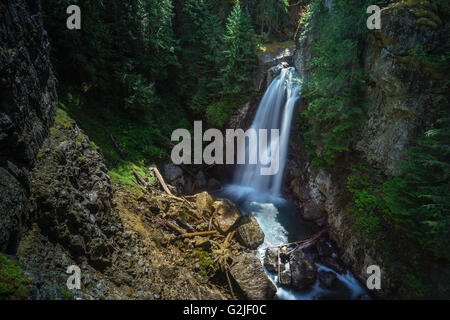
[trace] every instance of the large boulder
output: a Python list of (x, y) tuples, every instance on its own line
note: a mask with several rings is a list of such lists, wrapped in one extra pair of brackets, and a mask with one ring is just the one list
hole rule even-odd
[(267, 248), (265, 251), (264, 260), (263, 259), (264, 265), (269, 272), (276, 272), (278, 265), (278, 259), (276, 250), (271, 248)]
[[(278, 272), (278, 257), (277, 250), (273, 248), (267, 248), (265, 252), (264, 261), (263, 259), (264, 265), (269, 272), (276, 273)], [(283, 271), (285, 267), (283, 263), (280, 266), (280, 270)]]
[(243, 217), (241, 224), (237, 229), (237, 233), (238, 239), (242, 245), (246, 247), (251, 249), (255, 249), (264, 242), (264, 238), (265, 236), (263, 231), (254, 217), (250, 215)]
[(98, 148), (92, 146), (89, 139), (73, 121), (70, 125), (55, 124), (40, 150), (40, 155), (31, 176), (31, 184), (32, 192), (28, 206), (33, 218), (43, 234), (69, 251), (72, 257), (86, 257), (92, 266), (102, 268), (109, 264), (110, 254), (113, 249), (105, 234), (105, 229), (109, 227), (106, 221), (110, 214), (112, 206), (111, 199), (111, 185), (104, 159)]
[(173, 164), (174, 163), (167, 163), (163, 168), (163, 175), (166, 182), (167, 183), (175, 188), (175, 191), (180, 194), (183, 193), (187, 193), (192, 191), (192, 183), (191, 178), (185, 175), (181, 167)]
[(293, 286), (298, 289), (302, 289), (307, 287), (315, 282), (317, 273), (317, 268), (313, 262), (313, 261), (308, 260), (302, 249), (298, 249), (293, 251), (290, 255), (290, 265), (292, 285)]
[(273, 299), (276, 292), (276, 288), (269, 278), (267, 276), (260, 261), (253, 252), (244, 252), (234, 258), (229, 272), (247, 298), (251, 300), (262, 300)]
[(213, 203), (214, 211), (214, 223), (221, 233), (226, 233), (237, 223), (238, 219), (242, 217), (242, 215), (240, 211), (233, 202), (227, 199), (221, 199)]

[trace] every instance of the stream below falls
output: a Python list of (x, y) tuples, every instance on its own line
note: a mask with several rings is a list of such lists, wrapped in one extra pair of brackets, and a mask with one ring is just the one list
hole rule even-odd
[[(249, 214), (253, 215), (264, 232), (266, 241), (257, 248), (257, 255), (263, 264), (266, 247), (286, 243), (293, 242), (307, 238), (317, 231), (312, 226), (301, 219), (297, 208), (286, 199), (268, 194), (264, 194), (250, 187), (230, 184), (225, 186), (220, 190), (215, 192), (214, 196), (220, 198), (226, 198), (231, 200), (236, 204), (243, 214)], [(332, 272), (336, 275), (337, 279), (335, 284), (331, 289), (327, 289), (321, 286), (317, 278), (314, 284), (307, 288), (302, 290), (297, 290), (291, 287), (280, 286), (277, 281), (278, 275), (270, 272), (264, 267), (266, 273), (277, 289), (276, 298), (286, 300), (340, 299), (358, 299), (366, 291), (347, 269), (343, 275), (334, 270), (317, 262), (316, 263), (319, 272), (321, 270)], [(289, 262), (285, 265), (287, 270), (289, 269)], [(337, 253), (333, 253), (334, 258)]]

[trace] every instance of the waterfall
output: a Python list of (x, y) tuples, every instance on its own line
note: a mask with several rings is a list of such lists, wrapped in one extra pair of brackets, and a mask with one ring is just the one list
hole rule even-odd
[[(296, 102), (299, 98), (300, 84), (296, 79), (298, 75), (293, 67), (281, 69), (280, 75), (275, 78), (267, 89), (261, 101), (251, 127), (256, 130), (263, 129), (280, 129), (280, 139), (270, 139), (265, 149), (271, 151), (270, 144), (278, 142), (279, 162), (279, 169), (276, 175), (260, 175), (261, 164), (246, 164), (237, 166), (233, 178), (233, 183), (223, 187), (216, 195), (233, 200), (244, 214), (249, 214), (253, 215), (265, 234), (264, 242), (258, 248), (256, 254), (262, 264), (267, 247), (304, 239), (306, 234), (310, 235), (309, 227), (299, 222), (297, 209), (280, 196), (284, 169), (286, 162), (291, 122)], [(339, 281), (335, 288), (329, 289), (322, 288), (318, 280), (308, 288), (303, 290), (297, 290), (290, 287), (286, 287), (278, 285), (278, 274), (265, 270), (268, 277), (277, 288), (277, 297), (281, 299), (307, 299), (330, 298), (343, 298), (354, 299), (365, 291), (349, 271), (341, 274), (319, 263), (315, 263), (318, 269), (334, 273)], [(247, 160), (249, 157), (249, 146), (244, 143), (245, 152)], [(288, 263), (285, 267), (288, 271), (290, 267)]]
[[(279, 171), (274, 175), (260, 175), (261, 164), (246, 164), (237, 166), (233, 178), (233, 183), (225, 186), (216, 194), (219, 196), (233, 200), (244, 214), (250, 214), (254, 216), (264, 233), (264, 242), (258, 248), (256, 254), (262, 264), (268, 246), (272, 246), (304, 239), (306, 235), (311, 235), (307, 225), (299, 221), (297, 209), (280, 196), (284, 170), (286, 162), (291, 122), (296, 103), (299, 98), (300, 84), (296, 79), (298, 75), (293, 67), (281, 69), (280, 75), (275, 78), (267, 89), (261, 101), (251, 127), (256, 130), (263, 129), (280, 129), (280, 139), (269, 139), (265, 150), (275, 150), (269, 147), (274, 143), (278, 143), (279, 161)], [(316, 267), (320, 270), (335, 273), (338, 282), (333, 289), (326, 289), (321, 286), (318, 279), (308, 288), (301, 290), (297, 290), (291, 287), (280, 286), (278, 282), (278, 273), (265, 270), (267, 276), (277, 288), (276, 296), (280, 299), (299, 299), (340, 298), (355, 299), (365, 291), (349, 271), (341, 274), (315, 261)], [(249, 147), (246, 142), (240, 151), (245, 151), (246, 159), (249, 159)], [(285, 267), (288, 271), (291, 265), (287, 263)]]
[[(279, 169), (277, 173), (273, 175), (261, 175), (260, 170), (262, 165), (259, 161), (258, 164), (247, 164), (237, 166), (233, 179), (233, 184), (243, 186), (251, 187), (263, 193), (267, 193), (276, 196), (280, 194), (284, 170), (286, 162), (291, 122), (295, 105), (299, 97), (300, 85), (297, 79), (295, 69), (292, 67), (281, 69), (280, 75), (275, 78), (267, 89), (260, 103), (253, 122), (250, 128), (257, 130), (262, 129), (279, 129), (280, 133), (279, 146), (271, 146), (278, 141), (270, 140), (267, 144), (267, 150), (271, 150), (271, 147), (279, 152)], [(245, 149), (246, 159), (248, 159), (248, 145), (246, 144)]]

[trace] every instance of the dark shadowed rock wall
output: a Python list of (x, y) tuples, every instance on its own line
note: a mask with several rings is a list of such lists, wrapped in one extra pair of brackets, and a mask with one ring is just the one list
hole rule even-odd
[(43, 27), (40, 4), (39, 0), (2, 0), (0, 4), (0, 251), (13, 252), (17, 244), (21, 222), (24, 218), (26, 200), (29, 194), (29, 172), (35, 162), (38, 151), (52, 123), (57, 102), (56, 83), (49, 57), (49, 43), (47, 34)]

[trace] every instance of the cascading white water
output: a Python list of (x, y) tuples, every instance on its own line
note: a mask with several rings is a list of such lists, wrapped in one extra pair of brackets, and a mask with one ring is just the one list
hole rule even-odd
[[(238, 166), (235, 172), (233, 183), (237, 185), (252, 187), (262, 192), (277, 196), (280, 192), (283, 177), (283, 173), (286, 161), (291, 123), (292, 116), (296, 103), (299, 98), (300, 85), (294, 68), (291, 67), (282, 69), (279, 75), (275, 78), (267, 89), (261, 101), (253, 122), (250, 128), (255, 130), (264, 129), (280, 129), (280, 141), (270, 140), (267, 146), (267, 150), (277, 150), (279, 153), (279, 169), (277, 173), (273, 175), (260, 175), (261, 163), (255, 164), (247, 164)], [(279, 146), (273, 146), (274, 143), (279, 143)], [(245, 151), (248, 156), (248, 145)]]
[[(258, 249), (258, 255), (262, 262), (267, 247), (289, 242), (289, 240), (299, 240), (291, 237), (306, 231), (304, 226), (298, 224), (296, 218), (299, 214), (280, 195), (288, 148), (291, 123), (296, 102), (300, 97), (300, 83), (297, 79), (297, 73), (293, 67), (282, 69), (280, 74), (275, 78), (267, 89), (261, 101), (251, 127), (256, 130), (261, 129), (280, 129), (280, 136), (278, 148), (279, 156), (279, 171), (274, 175), (261, 175), (261, 164), (246, 164), (237, 166), (233, 179), (233, 183), (224, 187), (217, 195), (228, 198), (236, 202), (244, 214), (251, 214), (255, 217), (265, 234), (265, 239)], [(363, 292), (362, 288), (349, 272), (341, 275), (332, 270), (328, 269), (324, 265), (317, 264), (317, 268), (335, 273), (341, 284), (340, 289), (330, 290), (322, 288), (318, 281), (307, 290), (299, 291), (279, 286), (277, 282), (278, 275), (266, 271), (267, 275), (277, 288), (277, 296), (281, 299), (317, 299), (323, 297), (344, 297), (353, 299)], [(271, 144), (278, 142), (271, 139), (267, 144), (267, 150), (271, 150)], [(248, 145), (245, 151), (246, 159), (250, 158)]]

